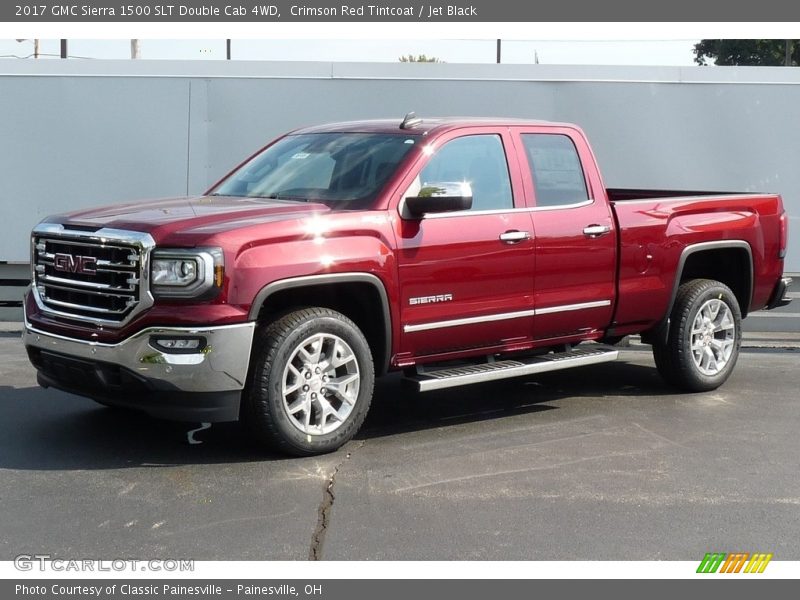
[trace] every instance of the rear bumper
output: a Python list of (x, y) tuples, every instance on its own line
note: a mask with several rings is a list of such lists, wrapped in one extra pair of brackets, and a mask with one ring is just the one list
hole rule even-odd
[[(178, 420), (213, 422), (237, 420), (241, 394), (245, 384), (254, 329), (253, 322), (227, 326), (180, 328), (158, 327), (147, 328), (117, 344), (101, 344), (51, 334), (33, 327), (26, 321), (22, 338), (30, 359), (37, 370), (37, 379), (42, 387), (51, 387), (95, 399), (106, 404), (140, 409), (157, 417)], [(206, 341), (202, 350), (170, 352), (155, 345), (155, 338), (201, 338)]]
[(786, 297), (787, 291), (792, 287), (793, 279), (789, 277), (784, 277), (779, 280), (774, 289), (766, 309), (769, 310), (788, 305), (793, 299)]

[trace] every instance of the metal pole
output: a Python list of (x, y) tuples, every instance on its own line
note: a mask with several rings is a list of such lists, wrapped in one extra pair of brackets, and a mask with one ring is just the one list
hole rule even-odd
[(496, 60), (497, 64), (501, 64), (501, 39), (497, 39), (496, 42)]
[(131, 39), (131, 59), (140, 59), (140, 47), (138, 39)]
[(792, 62), (791, 61), (791, 57), (792, 51), (791, 53), (792, 40), (787, 39), (785, 42), (785, 66), (791, 66)]
[(226, 56), (227, 60), (231, 60), (231, 39), (226, 39)]
[(40, 53), (40, 40), (38, 39), (34, 39), (34, 58), (38, 60)]
[(68, 56), (68, 50), (67, 39), (61, 39), (60, 42), (60, 55), (61, 59), (66, 59)]

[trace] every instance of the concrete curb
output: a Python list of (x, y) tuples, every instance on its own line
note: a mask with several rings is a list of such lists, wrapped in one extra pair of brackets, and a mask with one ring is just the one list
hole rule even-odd
[[(762, 348), (785, 349), (795, 350), (800, 349), (800, 333), (792, 332), (744, 332), (742, 348)], [(1, 321), (0, 324), (0, 335), (4, 335), (8, 338), (8, 334), (21, 333), (22, 329), (22, 322)], [(640, 341), (639, 336), (629, 336), (627, 339), (620, 342), (619, 347), (631, 348), (644, 347), (648, 346)]]
[(765, 332), (757, 332), (749, 333), (745, 332), (743, 340), (743, 347), (748, 348), (778, 348), (795, 350), (800, 349), (800, 333), (795, 333), (789, 332), (785, 333)]
[(22, 332), (22, 322), (0, 321), (0, 333), (7, 333)]
[[(751, 349), (765, 348), (795, 350), (800, 349), (800, 333), (788, 332), (743, 332), (742, 348)], [(620, 343), (621, 347), (628, 347), (633, 348), (650, 346), (641, 342), (639, 336), (629, 336), (628, 340)]]

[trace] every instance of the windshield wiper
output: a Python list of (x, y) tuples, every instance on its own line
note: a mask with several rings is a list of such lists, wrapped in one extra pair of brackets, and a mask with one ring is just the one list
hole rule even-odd
[(255, 199), (272, 199), (309, 202), (311, 199), (307, 197), (284, 194), (277, 192), (266, 195), (228, 194), (225, 194), (216, 192), (206, 195), (210, 197), (229, 197)]
[(302, 201), (309, 202), (310, 198), (302, 196), (296, 196), (285, 194), (279, 192), (275, 192), (270, 194), (266, 196), (258, 196), (263, 198), (283, 200)]

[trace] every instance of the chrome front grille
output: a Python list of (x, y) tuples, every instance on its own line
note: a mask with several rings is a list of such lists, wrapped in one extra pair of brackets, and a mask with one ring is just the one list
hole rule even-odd
[(150, 236), (142, 233), (105, 229), (88, 232), (67, 229), (60, 225), (43, 224), (34, 229), (32, 240), (33, 291), (40, 308), (44, 311), (57, 316), (111, 326), (124, 324), (136, 314), (153, 303), (147, 288), (149, 252), (154, 247)]

